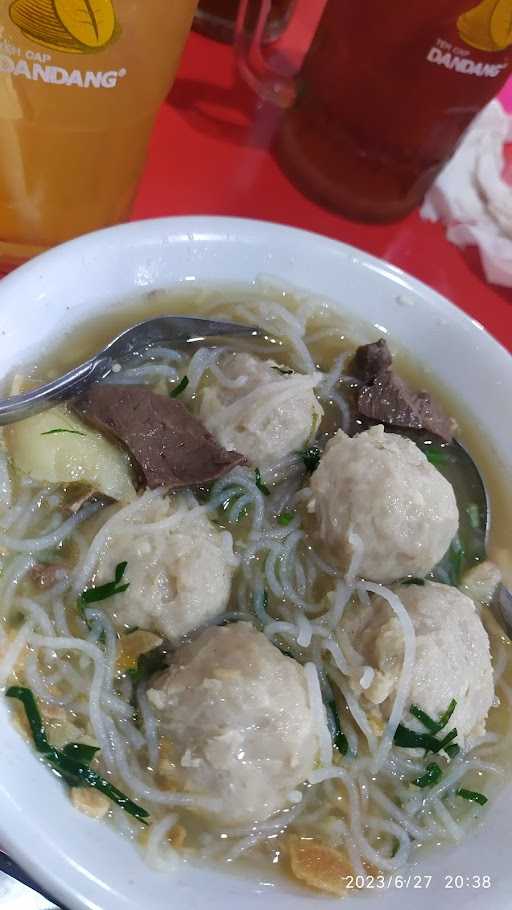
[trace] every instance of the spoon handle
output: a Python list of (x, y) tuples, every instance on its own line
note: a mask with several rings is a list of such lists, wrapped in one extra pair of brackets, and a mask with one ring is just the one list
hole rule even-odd
[(56, 379), (22, 395), (14, 396), (0, 401), (0, 425), (6, 425), (35, 415), (61, 402), (81, 394), (93, 381), (106, 377), (110, 371), (111, 365), (111, 358), (107, 356), (97, 356), (89, 360)]

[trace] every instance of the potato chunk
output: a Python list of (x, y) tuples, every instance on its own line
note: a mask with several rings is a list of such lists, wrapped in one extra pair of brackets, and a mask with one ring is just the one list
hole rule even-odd
[[(84, 425), (63, 406), (58, 406), (40, 414), (6, 427), (5, 438), (9, 454), (16, 468), (23, 473), (42, 482), (67, 484), (72, 483), (87, 484), (94, 490), (124, 503), (136, 497), (128, 455), (98, 432)], [(64, 430), (67, 432), (51, 432), (55, 430)]]

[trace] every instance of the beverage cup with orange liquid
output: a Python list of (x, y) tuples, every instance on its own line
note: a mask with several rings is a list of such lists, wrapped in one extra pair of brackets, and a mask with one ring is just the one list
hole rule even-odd
[(8, 269), (42, 250), (74, 236), (128, 219), (145, 158), (148, 140), (158, 108), (172, 83), (196, 8), (196, 0), (26, 0), (14, 0), (0, 5), (0, 268)]

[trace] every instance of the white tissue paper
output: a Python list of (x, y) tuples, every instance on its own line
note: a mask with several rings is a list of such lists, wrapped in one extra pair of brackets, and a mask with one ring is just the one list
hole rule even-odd
[(434, 221), (441, 220), (446, 226), (447, 239), (460, 247), (473, 244), (478, 246), (487, 281), (512, 288), (512, 186), (503, 180), (504, 159), (503, 148), (505, 143), (512, 141), (512, 116), (507, 114), (499, 101), (493, 100), (477, 117), (466, 133), (455, 154), (440, 174), (425, 198), (420, 214), (426, 220)]

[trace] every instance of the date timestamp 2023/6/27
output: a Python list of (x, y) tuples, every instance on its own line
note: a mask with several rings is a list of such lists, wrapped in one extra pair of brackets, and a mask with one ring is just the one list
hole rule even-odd
[[(429, 874), (412, 873), (406, 875), (398, 873), (367, 875), (349, 875), (345, 877), (345, 886), (347, 890), (364, 890), (368, 889), (383, 890), (391, 889), (402, 890), (424, 890), (439, 884), (439, 879)], [(465, 874), (443, 874), (440, 881), (441, 887), (448, 890), (479, 889), (490, 889), (493, 884), (491, 876), (483, 873)]]

